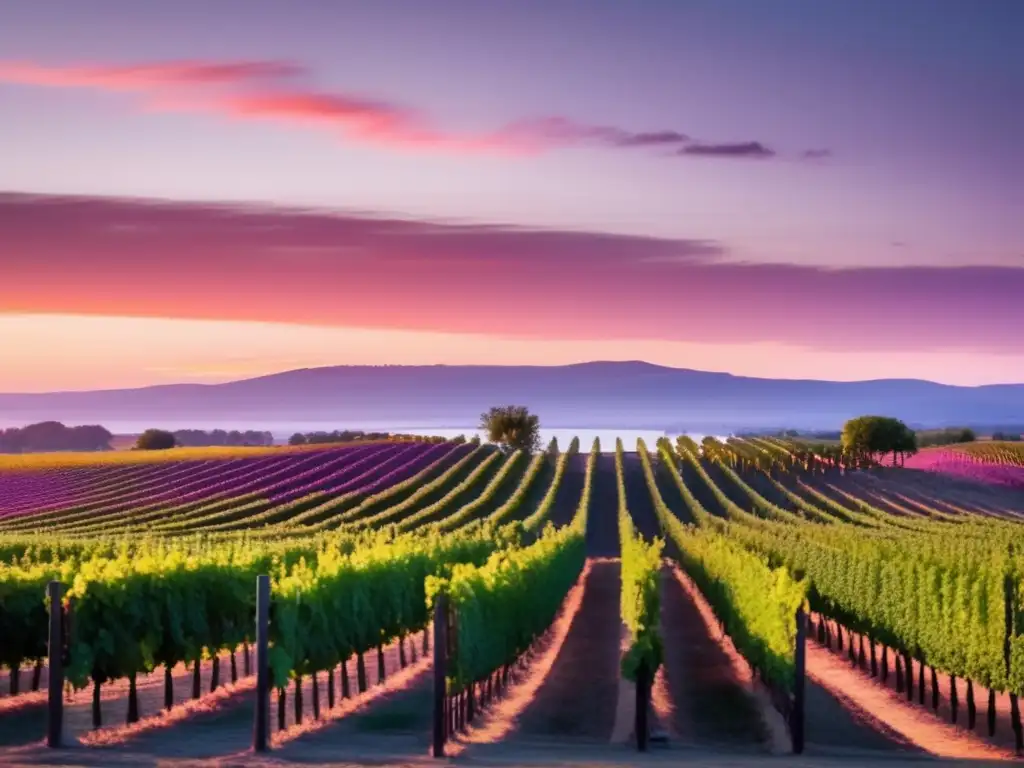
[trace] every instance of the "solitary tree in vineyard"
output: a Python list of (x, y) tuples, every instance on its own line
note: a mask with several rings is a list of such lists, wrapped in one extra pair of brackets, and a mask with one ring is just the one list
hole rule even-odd
[(480, 429), (486, 433), (489, 441), (496, 443), (507, 451), (521, 450), (528, 453), (533, 453), (540, 449), (539, 418), (523, 406), (510, 405), (493, 407), (482, 415)]
[(861, 457), (879, 458), (891, 453), (894, 465), (907, 454), (917, 453), (917, 435), (901, 421), (891, 417), (873, 416), (863, 416), (847, 421), (842, 430), (842, 449), (852, 456)]

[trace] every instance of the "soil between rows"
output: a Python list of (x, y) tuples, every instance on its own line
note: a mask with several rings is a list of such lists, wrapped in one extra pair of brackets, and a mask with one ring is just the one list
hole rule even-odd
[[(509, 754), (550, 738), (583, 746), (608, 740), (614, 726), (617, 699), (620, 625), (618, 618), (620, 582), (618, 561), (596, 560), (587, 578), (583, 601), (552, 669), (518, 722), (518, 728), (499, 746)], [(668, 728), (679, 745), (741, 751), (760, 750), (764, 737), (756, 708), (730, 669), (724, 651), (703, 622), (694, 603), (674, 579), (664, 579), (662, 595), (662, 629), (665, 641), (665, 678), (674, 714)], [(421, 756), (429, 740), (430, 676), (421, 674), (406, 687), (383, 696), (363, 711), (353, 713), (319, 731), (301, 736), (275, 753), (281, 759), (308, 760), (311, 756), (365, 758), (387, 741), (387, 750)], [(252, 693), (244, 693), (231, 705), (216, 713), (198, 714), (169, 728), (146, 733), (113, 750), (87, 750), (109, 756), (113, 765), (128, 753), (160, 760), (165, 757), (233, 758), (246, 750), (252, 738)], [(807, 735), (809, 756), (864, 756), (870, 752), (897, 756), (922, 754), (850, 700), (809, 679), (807, 687)], [(588, 527), (588, 550), (592, 556), (618, 551), (617, 494), (613, 456), (599, 457)], [(638, 528), (648, 537), (660, 533), (642, 470), (635, 454), (627, 454), (625, 480), (630, 509)], [(46, 712), (34, 709), (6, 714), (0, 721), (0, 744), (17, 744), (19, 732), (33, 731), (30, 741), (40, 739)], [(567, 472), (552, 515), (574, 512), (583, 480), (582, 472)], [(162, 703), (162, 675), (156, 675), (139, 683), (144, 717)], [(124, 692), (112, 687), (104, 702), (105, 723), (123, 722)], [(819, 654), (811, 653), (807, 662), (810, 677), (840, 680), (823, 665)], [(178, 701), (187, 698), (191, 672), (179, 669), (175, 682)], [(89, 702), (79, 700), (69, 708), (71, 729), (89, 712)], [(388, 676), (398, 670), (397, 649), (388, 649)], [(367, 655), (367, 671), (372, 685), (376, 676), (376, 654)], [(305, 689), (305, 715), (311, 718), (311, 686), (307, 678)], [(664, 501), (677, 512), (683, 502), (678, 492)], [(288, 721), (293, 722), (293, 688), (288, 689)], [(203, 665), (203, 692), (209, 690), (209, 665)], [(276, 697), (272, 695), (271, 720), (276, 724)], [(707, 489), (690, 488), (697, 496), (708, 499)], [(222, 679), (228, 679), (228, 664), (221, 665)], [(716, 504), (708, 503), (708, 510), (720, 515)], [(740, 489), (722, 487), (731, 497)], [(723, 487), (731, 485), (726, 477), (718, 476)], [(354, 689), (355, 667), (348, 665)], [(326, 709), (326, 693), (321, 690), (321, 705)], [(570, 475), (579, 482), (570, 491)]]
[[(662, 627), (665, 650), (665, 677), (675, 713), (671, 727), (680, 737), (695, 743), (727, 746), (757, 745), (765, 739), (756, 709), (730, 668), (728, 659), (718, 642), (711, 637), (701, 620), (696, 607), (674, 579), (664, 579), (662, 591)], [(851, 702), (842, 700), (809, 678), (806, 683), (806, 742), (817, 754), (847, 750), (911, 750), (906, 743)], [(694, 472), (687, 477), (695, 484), (688, 487), (710, 513), (724, 516), (724, 512), (702, 479)], [(648, 525), (650, 499), (644, 502), (637, 482), (627, 480), (627, 487), (637, 489), (629, 501), (631, 511)], [(718, 485), (726, 495), (737, 499), (741, 490), (719, 471)], [(663, 499), (674, 513), (685, 503), (676, 488), (675, 497), (667, 496)], [(640, 472), (641, 466), (627, 463), (627, 472)]]
[(590, 455), (577, 454), (568, 461), (550, 513), (549, 518), (556, 528), (570, 523), (578, 508), (585, 482), (586, 466)]
[(570, 738), (574, 740), (609, 741), (614, 726), (618, 696), (620, 623), (618, 610), (620, 586), (619, 562), (610, 560), (592, 561), (584, 587), (582, 603), (552, 667), (533, 699), (520, 716), (516, 728), (507, 740), (512, 741), (552, 738)]

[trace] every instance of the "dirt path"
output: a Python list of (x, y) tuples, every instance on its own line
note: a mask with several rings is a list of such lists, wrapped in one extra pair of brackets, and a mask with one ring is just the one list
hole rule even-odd
[(709, 462), (705, 460), (703, 463), (705, 470), (709, 476), (717, 486), (725, 495), (729, 499), (738, 506), (746, 510), (750, 510), (752, 506), (751, 500), (743, 490), (732, 481), (716, 462)]
[(433, 679), (429, 659), (424, 659), (414, 668), (395, 674), (391, 686), (367, 692), (366, 699), (372, 699), (364, 705), (355, 707), (328, 724), (304, 732), (286, 733), (286, 739), (275, 747), (275, 755), (287, 759), (291, 758), (301, 760), (310, 750), (328, 752), (335, 759), (347, 759), (356, 760), (384, 749), (394, 755), (424, 755), (430, 747), (433, 697)]
[[(173, 709), (169, 718), (161, 714), (147, 720), (146, 716), (156, 714), (162, 699), (162, 673), (155, 676), (160, 683), (139, 682), (140, 708), (143, 719), (136, 727), (140, 732), (123, 728), (126, 687), (110, 685), (103, 704), (106, 727), (100, 732), (91, 732), (90, 702), (77, 702), (65, 707), (65, 741), (72, 744), (76, 738), (95, 739), (97, 735), (108, 740), (108, 744), (79, 747), (75, 750), (83, 755), (107, 755), (112, 761), (125, 752), (155, 760), (167, 757), (205, 759), (237, 756), (250, 748), (252, 739), (254, 695), (251, 676), (235, 694), (206, 695), (198, 702)], [(21, 759), (35, 759), (47, 753), (40, 745), (45, 726), (45, 712), (37, 712), (31, 730), (7, 712), (1, 722), (4, 734), (16, 732), (20, 723), (26, 738), (5, 740), (0, 748), (0, 764), (7, 765)], [(376, 652), (366, 655), (368, 692), (358, 698), (355, 660), (348, 663), (351, 699), (345, 707), (363, 698), (376, 698), (385, 688), (378, 688)], [(385, 681), (408, 674), (411, 669), (402, 674), (397, 644), (385, 649)], [(303, 688), (303, 716), (307, 725), (313, 718), (311, 677), (306, 677)], [(295, 687), (290, 685), (286, 695), (286, 728), (292, 729), (296, 723), (294, 700)], [(328, 717), (327, 674), (318, 674), (322, 716)], [(272, 690), (270, 705), (271, 733), (277, 737), (277, 692)], [(181, 705), (188, 695), (191, 687), (176, 679), (176, 701)], [(343, 707), (340, 674), (335, 674), (336, 707)], [(209, 688), (210, 665), (201, 666), (204, 694)], [(422, 660), (421, 636), (417, 636), (415, 657)], [(407, 645), (407, 662), (413, 662), (411, 637)], [(183, 670), (185, 677), (191, 680), (191, 672)], [(429, 720), (429, 708), (424, 716)]]
[(732, 751), (762, 751), (766, 737), (756, 705), (735, 673), (732, 661), (707, 626), (698, 608), (671, 570), (667, 570), (662, 580), (661, 607), (661, 622), (664, 644), (664, 681), (671, 708), (671, 714), (667, 726), (673, 743), (728, 749)]
[(813, 489), (823, 496), (829, 499), (842, 508), (847, 510), (856, 511), (856, 507), (828, 486), (836, 478), (825, 478), (802, 475), (785, 475), (779, 481), (791, 491), (807, 503), (830, 515), (836, 514), (820, 499), (815, 497), (809, 489)]
[(635, 526), (640, 534), (648, 541), (662, 535), (661, 527), (656, 514), (650, 492), (639, 457), (634, 453), (626, 453), (624, 457), (623, 466), (625, 487), (628, 507)]
[(841, 689), (831, 685), (815, 654), (809, 651), (807, 664), (805, 733), (808, 754), (840, 754), (853, 751), (901, 751), (913, 754), (923, 754), (921, 750), (888, 726), (884, 720), (874, 716), (858, 704), (856, 700), (843, 694)]
[(686, 523), (690, 523), (694, 521), (692, 514), (683, 498), (675, 481), (670, 474), (671, 470), (659, 459), (653, 466), (657, 486), (664, 502), (673, 513), (681, 520)]
[[(498, 487), (493, 497), (478, 507), (472, 519), (485, 519), (493, 512), (501, 508), (514, 494), (521, 483), (532, 460), (532, 456), (522, 456)], [(536, 493), (538, 485), (543, 483), (543, 471), (540, 478), (535, 478), (532, 486), (527, 492), (528, 498), (531, 493)]]
[[(843, 658), (827, 650), (815, 642), (809, 642), (807, 648), (807, 669), (809, 680), (835, 696), (858, 715), (888, 731), (883, 737), (905, 752), (975, 760), (994, 759), (1006, 759), (1012, 756), (1012, 751), (987, 743), (978, 735), (941, 721), (923, 707), (906, 701), (903, 695), (854, 668)], [(808, 696), (808, 739), (811, 735), (810, 713), (814, 701)], [(859, 745), (869, 749), (875, 745), (865, 741)], [(896, 676), (890, 674), (890, 682)]]
[(757, 492), (770, 502), (783, 509), (795, 513), (800, 513), (797, 505), (775, 486), (769, 478), (759, 471), (750, 471), (741, 474), (741, 478)]
[(618, 605), (620, 588), (619, 565), (618, 561), (602, 560), (592, 562), (584, 584), (582, 602), (553, 665), (531, 701), (519, 717), (516, 729), (507, 737), (506, 742), (557, 739), (608, 742), (613, 731), (618, 695), (620, 625)]
[[(766, 738), (756, 706), (746, 689), (746, 682), (737, 678), (732, 660), (716, 639), (717, 628), (707, 626), (694, 602), (674, 577), (663, 580), (662, 597), (662, 629), (665, 646), (665, 666), (664, 679), (672, 709), (670, 731), (687, 743), (758, 747)], [(818, 754), (846, 750), (892, 750), (908, 747), (905, 741), (895, 737), (882, 725), (813, 681), (808, 681), (806, 729), (808, 745)]]
[(887, 467), (862, 474), (867, 478), (883, 484), (891, 483), (904, 487), (915, 487), (921, 491), (923, 495), (959, 499), (965, 504), (1013, 514), (1024, 514), (1024, 496), (1019, 489), (962, 477), (912, 468), (895, 468)]
[(533, 514), (547, 493), (554, 475), (554, 467), (550, 462), (546, 462), (534, 479), (517, 510), (503, 519), (503, 523), (522, 520)]
[(470, 755), (448, 760), (437, 760), (424, 753), (402, 754), (388, 750), (386, 738), (374, 750), (349, 759), (330, 746), (307, 746), (298, 754), (276, 750), (265, 756), (245, 754), (225, 759), (192, 760), (183, 758), (155, 758), (130, 752), (87, 754), (69, 750), (63, 750), (22, 758), (16, 763), (4, 763), (5, 768), (28, 766), (59, 768), (82, 766), (101, 768), (152, 766), (158, 768), (279, 768), (299, 765), (303, 768), (431, 768), (457, 765), (466, 768), (634, 768), (638, 766), (699, 766), (703, 768), (899, 768), (960, 768), (985, 765), (1000, 766), (1006, 763), (924, 758), (895, 755), (874, 757), (868, 763), (858, 756), (785, 755), (781, 756), (747, 755), (702, 748), (679, 750), (655, 750), (641, 755), (628, 745), (586, 744), (555, 742), (495, 745), (484, 752), (475, 748)]
[[(253, 712), (255, 704), (255, 692), (249, 691), (230, 706), (214, 712), (197, 714), (171, 727), (152, 730), (129, 739), (124, 746), (135, 751), (161, 756), (214, 757), (235, 754), (247, 750), (252, 744)], [(377, 655), (375, 651), (364, 656), (368, 688), (367, 694), (372, 694), (380, 681), (378, 677)], [(400, 666), (397, 644), (385, 648), (385, 680), (399, 672)], [(286, 729), (297, 725), (295, 703), (295, 686), (293, 682), (288, 688), (285, 695)], [(303, 686), (303, 720), (307, 723), (313, 719), (312, 692), (312, 677), (306, 676)], [(272, 738), (278, 734), (278, 692), (273, 690), (270, 697), (270, 723)], [(328, 712), (327, 676), (324, 671), (317, 675), (320, 694), (321, 715)], [(356, 662), (353, 658), (347, 664), (350, 696), (358, 697)], [(339, 672), (335, 677), (336, 706), (341, 703), (341, 680)], [(421, 636), (416, 636), (417, 660), (421, 655)], [(412, 661), (410, 649), (406, 661)]]
[(578, 454), (568, 460), (560, 486), (557, 492), (553, 506), (548, 517), (557, 528), (566, 525), (571, 521), (577, 510), (582, 494), (586, 472), (586, 466), (589, 456)]
[(876, 474), (861, 473), (851, 476), (858, 486), (879, 491), (903, 494), (916, 500), (927, 508), (931, 507), (956, 514), (965, 511), (998, 516), (1017, 516), (1024, 513), (1024, 495), (1012, 489), (946, 477), (939, 474), (910, 469), (888, 469)]
[[(0, 718), (0, 746), (17, 746), (40, 741), (45, 733), (47, 718), (45, 688), (38, 695), (34, 694), (20, 706), (6, 710)], [(71, 742), (86, 736), (92, 731), (92, 686), (76, 693), (64, 705), (64, 738)], [(127, 712), (128, 680), (120, 680), (101, 686), (101, 714), (104, 727), (124, 725)], [(150, 716), (162, 711), (164, 700), (164, 668), (158, 668), (151, 674), (137, 677), (137, 686), (140, 718)], [(193, 670), (180, 663), (172, 672), (175, 705), (182, 705), (191, 700)], [(208, 662), (200, 665), (201, 695), (209, 694), (212, 677), (212, 664)], [(230, 683), (230, 654), (224, 653), (220, 657), (220, 682)], [(244, 665), (241, 649), (236, 657), (238, 677), (243, 679)], [(4, 703), (12, 707), (22, 703), (16, 698)]]
[(605, 454), (598, 457), (593, 478), (586, 536), (588, 557), (617, 557), (620, 553), (618, 526), (618, 496), (614, 456)]
[(864, 488), (857, 483), (853, 475), (839, 475), (831, 474), (827, 476), (812, 476), (804, 479), (804, 483), (815, 490), (833, 500), (847, 509), (857, 511), (857, 500), (898, 519), (903, 518), (914, 517), (906, 510), (902, 510), (888, 500), (866, 492)]
[(684, 483), (694, 497), (708, 513), (725, 518), (727, 516), (708, 485), (688, 459), (682, 463), (680, 472)]
[[(992, 737), (987, 734), (987, 706), (989, 690), (980, 685), (973, 686), (977, 710), (977, 723), (973, 731), (967, 729), (967, 689), (965, 680), (956, 681), (959, 702), (957, 723), (953, 724), (950, 697), (950, 678), (944, 674), (938, 674), (940, 692), (938, 709), (932, 709), (931, 669), (926, 668), (926, 705), (921, 705), (919, 696), (920, 662), (912, 660), (914, 693), (912, 701), (907, 702), (905, 692), (896, 691), (895, 654), (890, 651), (888, 655), (890, 668), (888, 679), (872, 678), (868, 670), (855, 668), (848, 660), (845, 649), (841, 652), (808, 640), (808, 674), (823, 686), (833, 689), (839, 698), (855, 702), (868, 715), (885, 721), (897, 738), (934, 754), (949, 756), (964, 756), (968, 750), (977, 757), (991, 757), (993, 748), (1004, 758), (1012, 753), (1014, 746), (1009, 697), (1006, 693), (996, 695), (996, 733)], [(882, 659), (882, 645), (875, 644), (876, 658)], [(867, 655), (871, 646), (866, 643)]]

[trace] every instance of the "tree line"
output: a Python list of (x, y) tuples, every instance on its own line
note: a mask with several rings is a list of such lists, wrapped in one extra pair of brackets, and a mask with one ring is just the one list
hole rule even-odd
[(951, 427), (943, 429), (918, 431), (917, 436), (918, 447), (941, 446), (972, 442), (978, 440), (975, 431), (969, 428)]
[[(107, 429), (99, 425), (67, 426), (57, 421), (45, 421), (22, 427), (0, 429), (0, 453), (28, 453), (65, 451), (88, 452), (112, 450), (111, 442), (115, 436)], [(154, 443), (160, 447), (249, 446), (274, 445), (273, 435), (269, 431), (216, 429), (208, 431), (196, 429), (186, 429), (174, 431), (149, 429), (139, 438), (144, 448)]]
[[(1021, 441), (1021, 431), (1015, 427), (998, 428), (991, 432), (985, 427), (948, 427), (942, 428), (916, 430), (918, 448), (973, 442), (988, 436), (994, 441)], [(776, 430), (763, 429), (741, 430), (734, 434), (739, 438), (773, 437), (788, 440), (796, 439), (805, 442), (820, 442), (841, 441), (842, 433), (838, 430), (801, 430), (788, 428)], [(686, 432), (682, 427), (674, 431)]]
[[(302, 445), (313, 445), (396, 439), (420, 442), (439, 443), (448, 442), (449, 438), (441, 436), (430, 436), (383, 432), (369, 432), (358, 430), (336, 430), (331, 432), (319, 431), (304, 433), (298, 432), (289, 437), (288, 444), (293, 446)], [(461, 435), (451, 441), (455, 442), (466, 442), (465, 436)]]
[(24, 453), (66, 451), (102, 451), (111, 450), (110, 443), (114, 435), (103, 427), (98, 425), (89, 425), (69, 427), (58, 421), (45, 421), (19, 428), (15, 427), (0, 430), (0, 453)]
[(228, 446), (268, 446), (274, 444), (274, 438), (272, 433), (268, 431), (246, 430), (245, 431), (216, 429), (208, 431), (196, 429), (185, 429), (171, 432), (174, 436), (176, 445), (185, 447)]

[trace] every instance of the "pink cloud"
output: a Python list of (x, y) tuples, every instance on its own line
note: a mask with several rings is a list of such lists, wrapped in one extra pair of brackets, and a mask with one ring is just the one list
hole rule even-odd
[[(83, 64), (67, 66), (44, 66), (28, 62), (0, 62), (0, 83), (62, 88), (72, 88), (140, 94), (142, 108), (165, 111), (204, 112), (239, 120), (271, 121), (282, 125), (333, 131), (346, 139), (411, 150), (461, 153), (534, 154), (560, 148), (584, 146), (611, 148), (669, 148), (679, 152), (723, 157), (752, 156), (745, 148), (762, 146), (758, 141), (745, 145), (695, 145), (687, 134), (675, 129), (631, 130), (616, 126), (592, 124), (556, 115), (515, 119), (489, 131), (466, 134), (440, 129), (421, 111), (382, 99), (347, 93), (319, 91), (294, 83), (298, 77), (309, 74), (304, 67), (285, 61), (214, 62), (187, 60), (118, 66)], [(759, 156), (775, 155), (766, 149)]]
[(499, 133), (470, 136), (447, 134), (431, 127), (425, 119), (415, 111), (382, 101), (354, 96), (327, 93), (278, 91), (224, 97), (205, 104), (208, 109), (239, 119), (271, 121), (337, 130), (348, 138), (366, 142), (415, 149), (460, 152), (524, 152), (539, 151), (545, 142), (539, 134), (531, 141), (529, 136), (517, 137)]
[(429, 330), (562, 339), (650, 339), (707, 343), (776, 342), (823, 350), (979, 351), (1023, 355), (1024, 269), (927, 267), (824, 269), (807, 266), (729, 262), (727, 244), (703, 239), (663, 239), (486, 225), (465, 225), (338, 213), (312, 214), (285, 209), (128, 200), (0, 195), (0, 311), (279, 321), (314, 325)]
[(0, 62), (0, 81), (17, 84), (65, 88), (89, 88), (118, 91), (145, 91), (158, 88), (242, 84), (294, 77), (305, 73), (304, 68), (288, 62), (278, 61), (248, 61), (223, 63), (183, 60), (157, 63), (117, 66), (89, 65), (75, 65), (63, 67), (46, 67), (27, 62)]

